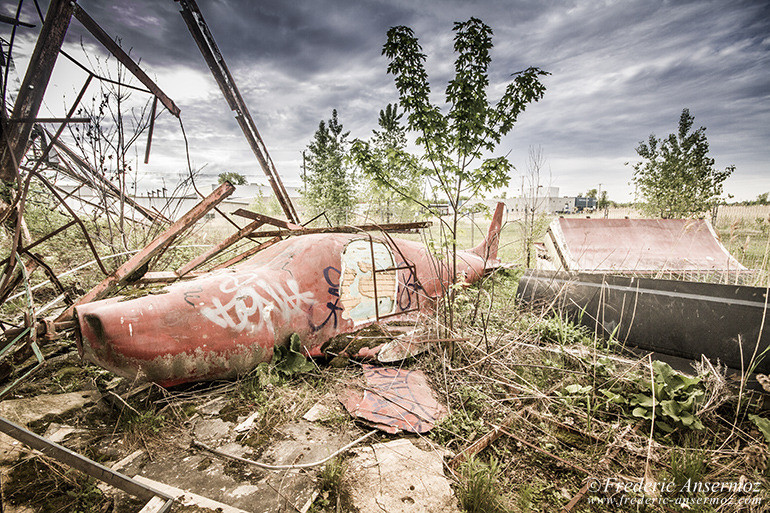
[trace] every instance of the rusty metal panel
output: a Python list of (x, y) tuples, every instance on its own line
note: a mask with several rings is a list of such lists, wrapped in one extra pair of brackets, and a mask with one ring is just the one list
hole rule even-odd
[(339, 399), (348, 411), (355, 417), (361, 418), (373, 426), (386, 432), (393, 434), (403, 431), (415, 433), (424, 433), (429, 431), (446, 416), (446, 408), (436, 400), (424, 374), (418, 370), (375, 367), (370, 365), (364, 365), (363, 369), (366, 386), (363, 390), (350, 390)]
[(662, 271), (684, 272), (693, 271), (746, 271), (745, 267), (729, 254), (721, 243), (709, 222), (702, 219), (593, 219), (559, 218), (552, 222), (546, 235), (546, 246), (550, 249), (558, 270), (589, 272), (639, 272)]
[(528, 270), (520, 280), (516, 296), (529, 303), (553, 304), (577, 321), (604, 336), (613, 335), (617, 340), (644, 349), (698, 361), (702, 355), (738, 370), (748, 367), (753, 355), (762, 356), (757, 372), (770, 372), (770, 357), (763, 354), (770, 346), (770, 332), (765, 325), (767, 306), (767, 288), (583, 273), (574, 274)]

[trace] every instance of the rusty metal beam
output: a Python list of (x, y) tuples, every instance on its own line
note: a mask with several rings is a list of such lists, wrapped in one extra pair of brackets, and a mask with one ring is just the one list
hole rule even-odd
[[(172, 243), (175, 238), (194, 224), (219, 203), (234, 192), (235, 188), (230, 182), (225, 182), (160, 235), (149, 244), (141, 251), (137, 253), (108, 277), (77, 301), (74, 306), (90, 302), (102, 298), (114, 287), (124, 284), (155, 257), (159, 255)], [(57, 321), (63, 320), (72, 316), (74, 308), (70, 307), (58, 317)]]
[[(44, 22), (15, 103), (11, 117), (13, 119), (32, 119), (36, 118), (59, 52), (69, 25), (75, 4), (69, 0), (52, 0), (48, 8)], [(18, 172), (18, 166), (25, 153), (33, 126), (32, 122), (11, 123), (4, 128), (2, 136), (6, 138), (8, 144), (0, 147), (0, 179), (13, 180)]]
[(154, 489), (125, 476), (51, 441), (44, 438), (0, 416), (0, 431), (31, 448), (39, 451), (57, 461), (97, 479), (134, 496), (145, 500), (149, 500), (156, 496), (168, 502), (162, 511), (167, 510), (174, 498), (160, 491)]
[(289, 197), (272, 160), (230, 72), (198, 7), (195, 0), (178, 0), (181, 7), (181, 14), (221, 90), (231, 110), (235, 112), (236, 119), (243, 132), (286, 216), (292, 223), (299, 223), (299, 218)]
[[(90, 173), (90, 178), (87, 184), (95, 189), (99, 189), (95, 181), (105, 187), (108, 192), (116, 197), (121, 197), (120, 190), (97, 171), (86, 161), (60, 140), (54, 139), (54, 146), (57, 153), (61, 152), (67, 158), (73, 161), (80, 168)], [(160, 222), (170, 224), (170, 220), (161, 214), (152, 211), (139, 204), (127, 195), (123, 195), (125, 202), (149, 220), (155, 222)], [(67, 170), (60, 170), (70, 177), (82, 182), (84, 178)], [(46, 135), (52, 136), (49, 131), (45, 130)]]
[(281, 237), (275, 237), (236, 256), (223, 263), (217, 265), (211, 270), (216, 270), (229, 267), (273, 245), (282, 240)]
[(176, 275), (180, 277), (185, 275), (229, 247), (236, 242), (242, 239), (264, 224), (264, 221), (256, 220), (246, 226), (216, 245), (183, 266), (176, 271)]
[(354, 233), (366, 231), (377, 231), (395, 233), (408, 233), (431, 226), (431, 221), (422, 221), (424, 222), (402, 223), (376, 224), (371, 224), (351, 226), (342, 226), (326, 228), (304, 228), (300, 230), (294, 229), (286, 229), (256, 232), (251, 236), (266, 237), (270, 237), (296, 235), (302, 235), (324, 233)]
[(244, 209), (238, 209), (232, 214), (254, 220), (260, 221), (264, 224), (267, 224), (281, 228), (291, 230), (306, 230), (303, 226), (268, 216)]
[(175, 117), (179, 117), (181, 111), (175, 104), (138, 65), (79, 5), (74, 4), (74, 15), (87, 30), (111, 53), (144, 85), (152, 92)]

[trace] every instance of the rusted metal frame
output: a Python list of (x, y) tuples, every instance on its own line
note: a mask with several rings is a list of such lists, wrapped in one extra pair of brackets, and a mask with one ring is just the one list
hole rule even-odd
[[(409, 263), (409, 261), (403, 253), (400, 247), (386, 231), (382, 231), (383, 236), (387, 238), (391, 247), (395, 249), (406, 266), (401, 268), (409, 269), (411, 272), (411, 276), (414, 281), (414, 290), (417, 297), (415, 308), (412, 308), (407, 310), (403, 310), (398, 314), (408, 313), (415, 311), (419, 311), (419, 290), (423, 288), (418, 277), (416, 265), (413, 263)], [(384, 317), (385, 318), (396, 315), (395, 313)]]
[(84, 473), (136, 497), (145, 500), (149, 500), (156, 496), (166, 501), (165, 505), (158, 513), (167, 511), (175, 499), (161, 491), (156, 490), (143, 484), (120, 473), (116, 472), (69, 449), (44, 438), (0, 416), (0, 431), (33, 449), (37, 450), (59, 462)]
[(310, 234), (327, 233), (358, 233), (362, 231), (404, 232), (411, 231), (428, 227), (432, 224), (429, 220), (424, 222), (404, 223), (395, 223), (380, 225), (371, 224), (351, 226), (341, 226), (326, 228), (305, 228), (301, 230), (291, 230), (287, 229), (259, 232), (254, 233), (253, 236), (267, 237), (284, 236)]
[[(75, 4), (69, 0), (52, 0), (49, 5), (43, 25), (18, 94), (11, 117), (16, 119), (36, 117), (43, 99), (54, 66), (69, 25)], [(18, 164), (26, 151), (33, 124), (29, 123), (15, 123), (7, 126), (3, 135), (7, 138), (10, 148), (7, 153), (4, 148), (0, 154), (0, 179), (12, 180), (18, 171)], [(12, 155), (17, 160), (14, 167)]]
[(190, 32), (220, 88), (231, 110), (236, 112), (235, 117), (270, 184), (286, 216), (291, 222), (298, 223), (299, 218), (278, 174), (245, 103), (240, 94), (234, 80), (216, 43), (195, 1), (191, 0), (178, 0), (181, 7), (181, 14)]
[(171, 114), (178, 118), (180, 114), (180, 110), (175, 104), (138, 65), (78, 4), (74, 4), (74, 15), (83, 26), (138, 79), (144, 85), (161, 101)]
[(95, 73), (80, 62), (64, 50), (63, 49), (59, 53), (62, 55), (85, 72), (91, 74), (100, 81), (114, 84), (122, 87), (127, 88), (149, 94), (154, 94), (150, 90), (115, 80)]
[[(8, 261), (4, 270), (2, 282), (0, 282), (0, 297), (4, 301), (7, 296), (16, 285), (11, 286), (11, 277), (15, 268), (16, 262), (17, 252), (21, 242), (21, 230), (23, 222), (23, 214), (24, 206), (31, 179), (31, 174), (29, 174), (20, 189), (17, 202), (11, 209), (15, 209), (16, 223), (12, 239), (11, 250)], [(19, 177), (17, 172), (17, 179)]]
[[(18, 18), (18, 10), (15, 18), (14, 18), (0, 14), (0, 22), (1, 22), (13, 25), (14, 27), (18, 26), (22, 26), (28, 28), (33, 28), (36, 26), (33, 24), (21, 21)], [(22, 2), (19, 2), (20, 6)]]
[(25, 315), (25, 329), (0, 352), (0, 357), (8, 351), (20, 340), (24, 337), (28, 336), (27, 346), (31, 349), (37, 360), (37, 364), (22, 375), (18, 377), (12, 383), (0, 390), (0, 399), (4, 396), (30, 375), (40, 368), (44, 362), (43, 356), (36, 342), (37, 334), (33, 300), (29, 284), (29, 275), (26, 268), (21, 261), (21, 257), (17, 255), (18, 266), (20, 269), (20, 274), (25, 284), (25, 289), (27, 301), (27, 311)]
[[(9, 71), (11, 61), (17, 26), (22, 25), (19, 19), (23, 1), (24, 0), (18, 0), (16, 12), (14, 18), (3, 16), (3, 20), (13, 25), (12, 31), (8, 46), (8, 59), (5, 65), (5, 70), (3, 71), (2, 94), (2, 110), (5, 115), (5, 104)], [(26, 26), (34, 27), (34, 25), (26, 24)], [(4, 114), (2, 118), (6, 118)], [(2, 49), (0, 45), (0, 52)]]
[(30, 175), (34, 174), (49, 190), (59, 202), (68, 212), (79, 226), (94, 257), (102, 273), (106, 275), (109, 274), (100, 257), (84, 223), (64, 200), (57, 191), (55, 186), (50, 183), (42, 174), (36, 171), (30, 170)]
[(264, 224), (264, 221), (256, 220), (244, 227), (215, 246), (184, 265), (175, 272), (177, 276), (181, 277), (187, 274), (210, 259), (217, 255)]
[[(96, 170), (92, 168), (90, 164), (78, 155), (70, 148), (57, 139), (54, 143), (57, 153), (60, 151), (64, 153), (64, 156), (72, 160), (78, 167), (89, 172), (91, 175), (86, 178), (89, 183), (87, 185), (97, 188), (96, 184), (93, 180), (98, 180), (112, 195), (120, 197), (120, 191), (100, 173)], [(136, 202), (128, 196), (125, 196), (125, 202), (149, 220), (155, 222), (162, 222), (168, 224), (172, 224), (163, 214), (153, 212), (144, 207)], [(70, 170), (69, 176), (83, 182), (84, 178), (77, 175)]]
[(256, 221), (260, 221), (264, 224), (269, 224), (283, 229), (304, 231), (306, 229), (303, 226), (268, 216), (243, 209), (239, 209), (232, 213), (241, 217), (245, 217)]
[[(14, 289), (21, 283), (23, 276), (23, 272), (16, 272), (17, 266), (15, 265), (7, 271), (5, 275), (8, 279), (3, 281), (8, 281), (0, 289), (0, 304), (3, 304)], [(37, 263), (32, 260), (28, 260), (29, 267), (23, 265), (24, 268), (27, 275), (31, 275), (37, 268)], [(22, 264), (24, 263), (20, 262), (14, 258), (17, 263)]]
[(275, 237), (232, 258), (227, 261), (217, 265), (210, 270), (217, 270), (229, 267), (255, 254), (264, 249), (273, 245), (282, 240), (282, 237)]
[(158, 99), (156, 95), (153, 100), (150, 118), (145, 156), (144, 163), (147, 164), (149, 163), (149, 159), (155, 122), (157, 105)]
[(56, 275), (52, 268), (48, 265), (40, 255), (31, 252), (23, 248), (22, 252), (38, 264), (42, 269), (56, 289), (60, 294), (64, 294), (65, 303), (69, 305), (73, 302), (63, 285)]
[[(179, 235), (198, 221), (215, 206), (234, 192), (234, 187), (229, 182), (225, 182), (150, 243), (141, 251), (137, 253), (89, 292), (76, 301), (74, 306), (103, 298), (112, 288), (124, 284), (155, 257), (160, 255), (173, 241)], [(58, 317), (57, 321), (67, 319), (73, 315), (73, 307), (69, 307)]]

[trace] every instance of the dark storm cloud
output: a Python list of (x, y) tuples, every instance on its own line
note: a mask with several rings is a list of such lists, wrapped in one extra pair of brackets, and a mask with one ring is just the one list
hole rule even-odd
[[(287, 183), (297, 184), (302, 152), (321, 119), (328, 119), (334, 107), (352, 137), (368, 137), (376, 124), (378, 110), (397, 99), (392, 77), (384, 73), (388, 61), (380, 54), (389, 26), (404, 24), (413, 28), (424, 49), (434, 100), (443, 105), (443, 91), (453, 72), (452, 23), (476, 15), (495, 30), (491, 69), (490, 99), (499, 97), (512, 73), (534, 65), (550, 71), (545, 99), (528, 107), (498, 153), (509, 153), (519, 172), (524, 171), (529, 146), (541, 146), (562, 193), (582, 192), (600, 182), (610, 186), (611, 197), (629, 194), (630, 171), (622, 162), (635, 160), (635, 146), (653, 132), (662, 137), (675, 130), (682, 108), (691, 108), (697, 126), (704, 125), (719, 167), (734, 163), (739, 169), (725, 187), (744, 198), (770, 187), (770, 3), (696, 0), (691, 2), (574, 0), (565, 2), (489, 0), (411, 1), (407, 0), (350, 2), (342, 0), (297, 1), (199, 0), (199, 6), (235, 78), (277, 166)], [(238, 170), (257, 180), (262, 175), (178, 11), (178, 4), (170, 0), (127, 0), (119, 2), (81, 0), (80, 4), (112, 35), (118, 36), (181, 108), (195, 166), (207, 165), (205, 173), (214, 177), (219, 170)], [(156, 130), (150, 181), (167, 167), (176, 172), (187, 167), (177, 122), (166, 113)], [(74, 20), (67, 39), (74, 49), (81, 39), (97, 52), (97, 45)], [(16, 8), (8, 3), (0, 8), (8, 15)], [(25, 4), (25, 19), (32, 17), (29, 2)], [(29, 36), (27, 55), (34, 38)]]

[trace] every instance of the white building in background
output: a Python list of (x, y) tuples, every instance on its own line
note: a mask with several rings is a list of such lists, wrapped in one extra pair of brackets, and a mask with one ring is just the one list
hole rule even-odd
[(509, 198), (496, 198), (473, 201), (473, 203), (479, 202), (485, 204), (492, 210), (498, 202), (503, 202), (506, 206), (508, 210), (508, 214), (513, 216), (522, 215), (526, 210), (531, 211), (533, 208), (536, 214), (572, 213), (578, 211), (575, 196), (559, 196), (559, 187), (541, 187), (537, 187), (537, 193), (533, 195), (525, 195), (521, 197)]

